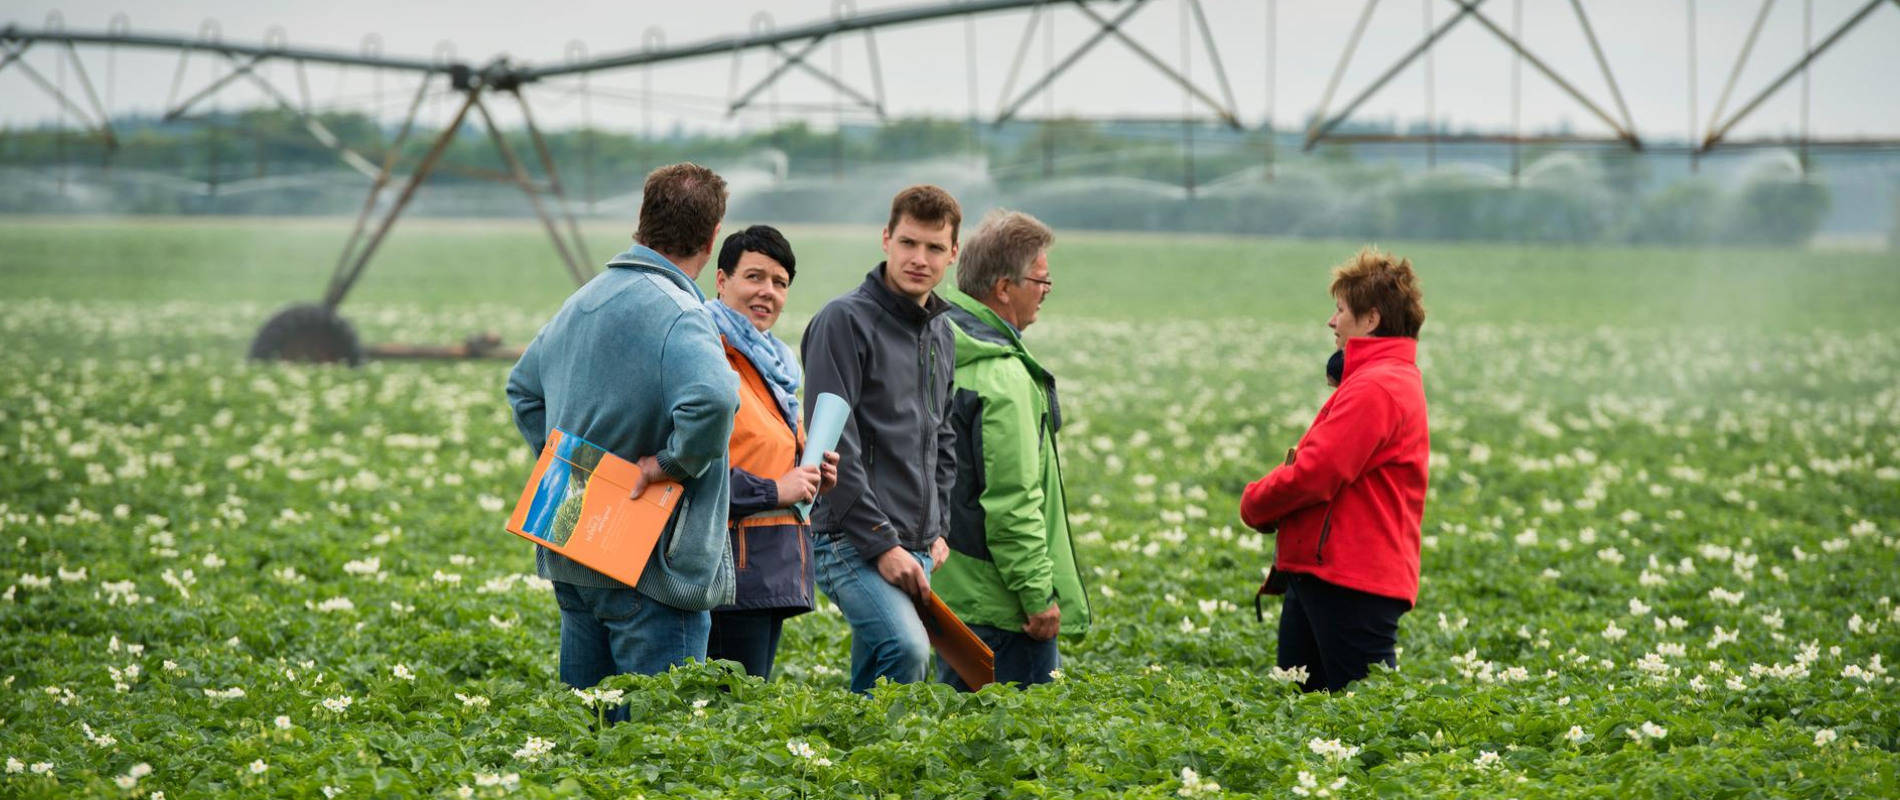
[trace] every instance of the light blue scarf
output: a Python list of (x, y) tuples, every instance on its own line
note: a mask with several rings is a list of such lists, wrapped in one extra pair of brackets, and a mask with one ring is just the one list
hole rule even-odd
[(759, 331), (746, 316), (714, 297), (705, 302), (720, 332), (728, 342), (750, 361), (773, 392), (789, 425), (795, 429), (800, 418), (800, 405), (796, 394), (802, 383), (802, 370), (791, 347), (768, 332)]

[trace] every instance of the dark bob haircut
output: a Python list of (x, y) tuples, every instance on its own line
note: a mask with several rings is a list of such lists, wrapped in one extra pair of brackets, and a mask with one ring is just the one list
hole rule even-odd
[(718, 270), (729, 276), (733, 275), (740, 258), (744, 252), (756, 252), (776, 260), (787, 272), (788, 284), (794, 280), (796, 275), (795, 258), (791, 247), (785, 237), (776, 228), (765, 225), (754, 225), (728, 236), (722, 244), (718, 259)]

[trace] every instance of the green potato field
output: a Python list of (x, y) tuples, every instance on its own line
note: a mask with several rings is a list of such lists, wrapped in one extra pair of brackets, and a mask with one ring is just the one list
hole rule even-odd
[[(0, 229), (0, 797), (1150, 797), (1900, 797), (1900, 400), (1900, 254), (1872, 252), (1608, 249), (1379, 243), (1415, 260), (1429, 313), (1420, 339), (1433, 449), (1419, 604), (1400, 624), (1401, 663), (1337, 695), (1304, 695), (1274, 668), (1277, 600), (1257, 620), (1253, 600), (1275, 542), (1237, 521), (1237, 496), (1297, 440), (1326, 396), (1328, 269), (1363, 244), (1057, 232), (1051, 296), (1026, 341), (1063, 383), (1062, 460), (1095, 629), (1065, 645), (1059, 680), (1023, 693), (1002, 686), (963, 696), (938, 685), (882, 686), (866, 699), (846, 691), (850, 629), (831, 606), (788, 622), (776, 680), (762, 684), (718, 663), (611, 681), (582, 697), (557, 681), (558, 608), (527, 543), (501, 529), (532, 464), (502, 395), (509, 363), (372, 361), (358, 368), (247, 363), (249, 339), (279, 307), (319, 299), (349, 229), (339, 221), (1, 219)], [(537, 225), (414, 219), (401, 227), (341, 308), (366, 341), (448, 344), (485, 329), (524, 344), (572, 288)], [(799, 269), (778, 334), (795, 342), (809, 316), (877, 263), (877, 219), (860, 229), (789, 229)], [(588, 226), (591, 262), (624, 246), (630, 223)], [(633, 721), (603, 729), (596, 722), (617, 691)]]

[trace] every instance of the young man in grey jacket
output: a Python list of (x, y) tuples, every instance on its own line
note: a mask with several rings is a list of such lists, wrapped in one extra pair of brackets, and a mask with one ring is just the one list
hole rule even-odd
[(810, 322), (801, 342), (808, 398), (828, 391), (844, 398), (853, 410), (836, 449), (840, 457), (836, 487), (818, 499), (813, 509), (814, 563), (818, 585), (843, 613), (853, 628), (851, 690), (866, 693), (880, 676), (902, 684), (926, 679), (930, 651), (927, 636), (912, 601), (928, 592), (930, 572), (948, 556), (949, 495), (955, 476), (954, 438), (948, 406), (953, 387), (955, 339), (944, 313), (950, 306), (933, 292), (956, 257), (960, 207), (945, 190), (922, 184), (902, 191), (894, 200), (882, 241), (887, 260), (869, 273), (859, 287), (827, 303)]
[(734, 600), (734, 572), (726, 529), (729, 490), (727, 448), (738, 403), (738, 385), (695, 280), (711, 255), (727, 200), (726, 182), (709, 169), (689, 163), (658, 168), (647, 177), (634, 247), (607, 262), (608, 268), (572, 295), (529, 345), (510, 375), (506, 391), (520, 432), (537, 455), (555, 426), (641, 466), (640, 485), (669, 478), (683, 484), (684, 495), (635, 588), (542, 548), (537, 548), (537, 574), (552, 581), (562, 617), (559, 674), (567, 685), (585, 689), (617, 673), (655, 674), (687, 660), (705, 658), (711, 609)]

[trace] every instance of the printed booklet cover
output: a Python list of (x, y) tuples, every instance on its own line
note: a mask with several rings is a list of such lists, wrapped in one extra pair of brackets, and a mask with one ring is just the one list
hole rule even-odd
[(507, 524), (507, 530), (631, 586), (636, 584), (684, 491), (676, 481), (652, 482), (638, 498), (629, 496), (639, 473), (639, 467), (557, 427), (553, 430)]

